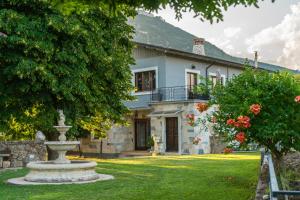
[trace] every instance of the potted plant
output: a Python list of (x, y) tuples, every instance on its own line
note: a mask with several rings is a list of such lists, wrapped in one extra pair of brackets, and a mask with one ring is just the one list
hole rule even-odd
[(193, 92), (196, 96), (201, 97), (205, 99), (209, 99), (210, 93), (210, 88), (209, 86), (211, 85), (211, 81), (208, 79), (201, 76), (200, 77), (200, 82), (199, 84), (194, 86), (193, 88)]
[(152, 152), (154, 149), (154, 140), (152, 136), (150, 137), (148, 137), (147, 144), (147, 146), (148, 150)]

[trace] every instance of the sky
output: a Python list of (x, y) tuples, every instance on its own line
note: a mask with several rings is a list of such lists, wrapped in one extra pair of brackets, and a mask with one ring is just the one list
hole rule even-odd
[(184, 13), (182, 19), (179, 20), (175, 19), (175, 13), (170, 7), (153, 14), (159, 16), (169, 23), (206, 40), (214, 44), (228, 53), (235, 56), (254, 59), (254, 51), (258, 51), (260, 61), (276, 64), (287, 68), (300, 70), (300, 0), (276, 0), (274, 4), (269, 0), (265, 0), (258, 4), (260, 8), (239, 6), (230, 8), (223, 12), (224, 16), (224, 20), (218, 23), (211, 24), (209, 21), (202, 22), (199, 18), (194, 18), (194, 13)]

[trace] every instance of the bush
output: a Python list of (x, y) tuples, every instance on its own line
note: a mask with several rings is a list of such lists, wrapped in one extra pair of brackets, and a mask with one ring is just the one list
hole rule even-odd
[(292, 149), (300, 150), (300, 104), (295, 97), (300, 94), (299, 85), (291, 74), (285, 72), (279, 73), (269, 73), (265, 71), (260, 71), (251, 69), (247, 69), (246, 71), (229, 81), (226, 86), (219, 85), (214, 89), (213, 94), (214, 98), (213, 103), (219, 104), (219, 110), (214, 114), (218, 123), (215, 127), (219, 134), (224, 135), (228, 141), (238, 141), (241, 146), (254, 142), (267, 148), (278, 158)]

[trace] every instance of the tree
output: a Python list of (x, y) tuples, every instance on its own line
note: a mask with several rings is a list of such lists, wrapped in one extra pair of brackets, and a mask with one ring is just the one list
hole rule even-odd
[(3, 0), (0, 4), (0, 95), (0, 124), (1, 132), (5, 132), (11, 139), (29, 139), (33, 137), (36, 130), (42, 130), (50, 140), (55, 130), (51, 127), (56, 124), (58, 115), (56, 109), (63, 109), (66, 115), (66, 124), (73, 126), (69, 133), (75, 136), (84, 131), (83, 123), (87, 127), (88, 118), (99, 117), (105, 121), (123, 122), (123, 115), (129, 111), (124, 105), (123, 101), (132, 99), (130, 94), (132, 89), (131, 82), (131, 72), (129, 66), (134, 61), (131, 53), (133, 48), (132, 39), (133, 28), (126, 24), (127, 18), (120, 10), (117, 15), (111, 15), (109, 11), (105, 6), (95, 7), (79, 4), (70, 4), (67, 11), (54, 6), (52, 1)]
[[(156, 11), (160, 8), (164, 8), (168, 5), (175, 10), (176, 18), (180, 19), (183, 12), (187, 12), (194, 11), (195, 13), (195, 17), (200, 17), (201, 20), (210, 20), (211, 22), (215, 21), (223, 20), (223, 16), (222, 12), (232, 6), (242, 5), (247, 6), (254, 6), (258, 8), (258, 3), (261, 0), (212, 0), (208, 1), (198, 0), (143, 0), (107, 0), (103, 1), (99, 0), (91, 1), (85, 0), (89, 3), (92, 2), (95, 4), (104, 2), (108, 4), (112, 10), (117, 10), (118, 7), (127, 6), (134, 8), (140, 8), (144, 9), (148, 11)], [(273, 3), (276, 0), (272, 0)]]
[(282, 155), (293, 149), (300, 150), (300, 95), (299, 86), (292, 75), (285, 72), (277, 73), (272, 73), (250, 69), (247, 70), (227, 83), (224, 87), (220, 85), (213, 91), (214, 99), (213, 103), (219, 104), (219, 111), (215, 113), (218, 124), (216, 128), (219, 133), (224, 136), (230, 141), (238, 141), (241, 145), (245, 145), (249, 143), (254, 142), (265, 147), (271, 151), (276, 158), (280, 159)]

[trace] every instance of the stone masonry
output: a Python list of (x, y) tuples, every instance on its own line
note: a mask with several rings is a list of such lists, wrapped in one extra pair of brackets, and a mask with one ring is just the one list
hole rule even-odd
[(10, 167), (22, 167), (26, 166), (27, 163), (31, 161), (42, 161), (46, 160), (47, 154), (46, 146), (45, 146), (43, 142), (27, 141), (0, 141), (0, 154), (1, 152), (5, 153), (9, 153), (10, 155), (9, 159), (10, 163)]

